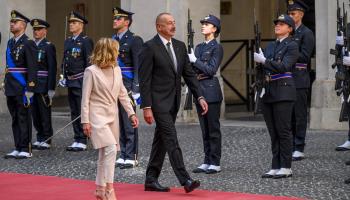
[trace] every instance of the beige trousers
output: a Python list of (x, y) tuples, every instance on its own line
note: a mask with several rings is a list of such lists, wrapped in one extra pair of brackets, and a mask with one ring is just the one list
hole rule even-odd
[(116, 159), (117, 151), (116, 145), (109, 145), (111, 146), (104, 147), (99, 149), (99, 152), (97, 166), (96, 185), (102, 186), (106, 186), (106, 183), (113, 183), (114, 179), (115, 163)]

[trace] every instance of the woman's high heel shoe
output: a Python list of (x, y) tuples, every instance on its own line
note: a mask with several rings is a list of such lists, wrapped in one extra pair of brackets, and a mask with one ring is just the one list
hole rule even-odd
[(94, 194), (97, 200), (107, 200), (106, 197), (106, 190), (104, 189), (96, 189)]
[(105, 194), (106, 200), (117, 200), (116, 196), (115, 195), (114, 189), (109, 189), (111, 190), (106, 190)]

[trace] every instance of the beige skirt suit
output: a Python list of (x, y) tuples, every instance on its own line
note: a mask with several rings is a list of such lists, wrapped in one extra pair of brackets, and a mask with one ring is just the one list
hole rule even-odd
[(92, 65), (85, 69), (82, 92), (81, 115), (81, 123), (90, 123), (92, 128), (91, 132), (91, 140), (94, 148), (97, 149), (115, 144), (117, 144), (119, 150), (119, 134), (118, 101), (120, 102), (129, 116), (135, 114), (126, 90), (123, 84), (121, 71), (119, 67), (117, 67), (106, 69), (102, 69), (96, 65)]

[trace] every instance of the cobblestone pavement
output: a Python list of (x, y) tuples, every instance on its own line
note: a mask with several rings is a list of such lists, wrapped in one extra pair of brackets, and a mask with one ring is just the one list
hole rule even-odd
[[(269, 169), (271, 160), (270, 143), (267, 131), (263, 126), (250, 125), (247, 121), (241, 126), (237, 123), (233, 126), (226, 122), (222, 127), (223, 140), (222, 157), (222, 172), (215, 175), (196, 174), (190, 173), (193, 178), (201, 180), (201, 189), (228, 191), (301, 197), (309, 199), (332, 200), (341, 200), (350, 199), (350, 185), (343, 184), (343, 180), (350, 176), (350, 167), (345, 167), (344, 162), (350, 159), (349, 152), (337, 152), (333, 149), (343, 142), (346, 137), (346, 132), (334, 131), (330, 132), (322, 131), (308, 131), (307, 145), (306, 150), (307, 159), (293, 164), (293, 178), (279, 180), (263, 179), (259, 177)], [(71, 127), (55, 138), (52, 149), (48, 151), (35, 151), (33, 158), (25, 160), (6, 160), (1, 157), (13, 147), (13, 142), (9, 115), (3, 113), (0, 117), (0, 171), (68, 177), (78, 179), (94, 180), (96, 167), (97, 151), (91, 149), (85, 152), (77, 153), (70, 153), (65, 151), (65, 147), (72, 142), (72, 131)], [(203, 158), (201, 133), (198, 124), (186, 124), (178, 123), (177, 127), (179, 140), (184, 156), (186, 167), (190, 171), (201, 163)], [(136, 168), (127, 170), (116, 170), (115, 181), (143, 184), (145, 176), (145, 168), (147, 164), (153, 135), (154, 126), (141, 125), (139, 132), (140, 142), (139, 149), (139, 156), (140, 166)], [(160, 179), (161, 184), (168, 186), (180, 186), (170, 166), (167, 157)], [(54, 114), (54, 131), (70, 121), (65, 113)]]

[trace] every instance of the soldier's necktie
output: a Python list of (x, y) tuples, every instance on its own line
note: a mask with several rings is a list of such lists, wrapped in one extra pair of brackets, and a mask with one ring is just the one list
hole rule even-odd
[(281, 42), (279, 41), (281, 40), (276, 40), (275, 45), (275, 47), (274, 50), (276, 54), (276, 51)]
[(175, 62), (171, 48), (170, 44), (171, 46), (171, 44), (169, 41), (166, 45), (167, 47), (167, 51), (171, 59), (174, 66), (175, 72), (177, 70), (176, 67)]

